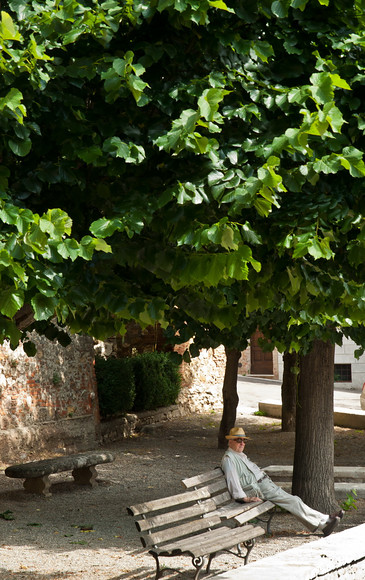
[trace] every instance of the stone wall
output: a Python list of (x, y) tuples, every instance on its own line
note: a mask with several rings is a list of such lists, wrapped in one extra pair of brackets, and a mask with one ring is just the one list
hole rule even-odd
[[(149, 413), (139, 414), (100, 423), (97, 395), (97, 388), (93, 362), (95, 353), (93, 339), (73, 335), (71, 345), (63, 347), (33, 332), (30, 337), (37, 347), (36, 357), (27, 357), (21, 345), (13, 352), (7, 343), (0, 345), (0, 455), (2, 465), (33, 460), (52, 455), (87, 450), (130, 435), (134, 430), (153, 423), (162, 423), (170, 418), (196, 412), (222, 411), (222, 389), (225, 367), (225, 353), (223, 347), (201, 351), (200, 356), (187, 363), (181, 364), (182, 386), (177, 405)], [(105, 345), (97, 344), (97, 350), (103, 349), (105, 355), (114, 356), (116, 343), (119, 351), (121, 346), (114, 341)], [(187, 347), (186, 343), (175, 348), (182, 354)], [(145, 346), (149, 339), (143, 334)]]
[[(183, 362), (181, 366), (182, 384), (181, 392), (177, 403), (187, 412), (208, 412), (212, 410), (221, 411), (223, 407), (222, 391), (225, 369), (226, 357), (224, 347), (220, 345), (217, 349), (201, 350), (199, 357), (193, 358), (189, 364)], [(175, 347), (176, 351), (183, 353), (187, 346), (185, 344)]]
[(43, 453), (83, 450), (93, 448), (98, 440), (100, 423), (97, 399), (96, 382), (93, 363), (94, 356), (92, 339), (78, 336), (72, 337), (72, 343), (67, 347), (63, 347), (58, 344), (36, 334), (32, 333), (30, 337), (37, 347), (36, 357), (27, 357), (21, 345), (13, 352), (6, 343), (0, 346), (0, 424), (1, 434), (0, 447), (2, 463), (29, 460), (35, 455), (37, 459)]

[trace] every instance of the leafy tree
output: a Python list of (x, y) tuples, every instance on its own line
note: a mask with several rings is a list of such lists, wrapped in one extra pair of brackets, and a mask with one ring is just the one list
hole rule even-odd
[[(48, 319), (54, 314), (74, 332), (87, 332), (101, 339), (123, 330), (131, 318), (144, 325), (160, 320), (166, 326), (169, 312), (191, 298), (185, 310), (193, 320), (229, 332), (243, 317), (276, 309), (286, 315), (298, 335), (290, 346), (301, 348), (317, 339), (327, 345), (336, 325), (356, 329), (364, 319), (364, 206), (362, 186), (365, 169), (363, 158), (363, 115), (364, 21), (362, 0), (229, 0), (164, 0), (140, 1), (48, 0), (41, 5), (36, 1), (10, 0), (2, 13), (0, 27), (2, 88), (0, 94), (1, 157), (0, 194), (14, 224), (1, 217), (6, 231), (14, 229), (28, 211), (37, 216), (67, 214), (73, 223), (73, 239), (64, 239), (65, 229), (38, 260), (44, 267), (16, 305), (34, 301), (40, 292), (47, 309), (35, 309), (35, 318)], [(101, 241), (106, 238), (113, 254), (99, 253), (90, 261), (80, 261), (85, 247), (108, 249)], [(29, 263), (28, 256), (15, 254), (22, 231), (12, 247), (10, 241), (5, 249), (19, 267)], [(26, 287), (23, 279), (16, 283), (10, 268), (9, 283), (12, 296)], [(326, 476), (330, 482), (331, 456), (324, 448)], [(321, 428), (328, 431), (333, 421), (328, 407)], [(41, 232), (49, 235), (51, 228), (42, 222)], [(14, 309), (0, 311), (6, 316), (13, 317)], [(4, 319), (3, 336), (10, 334)], [(331, 388), (328, 375), (325, 392)]]

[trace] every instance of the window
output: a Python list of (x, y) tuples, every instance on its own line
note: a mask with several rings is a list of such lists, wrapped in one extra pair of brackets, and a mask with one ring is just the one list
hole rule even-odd
[(352, 382), (351, 364), (335, 364), (334, 367), (334, 381), (337, 382)]

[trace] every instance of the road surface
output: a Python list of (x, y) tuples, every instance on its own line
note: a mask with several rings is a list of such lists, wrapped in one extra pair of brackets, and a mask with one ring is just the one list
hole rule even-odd
[[(238, 410), (242, 409), (258, 410), (258, 403), (261, 401), (276, 401), (281, 403), (281, 382), (277, 381), (261, 379), (257, 378), (245, 377), (238, 375), (237, 387), (239, 398)], [(360, 401), (360, 393), (361, 389), (357, 388), (350, 389), (335, 385), (334, 390), (334, 403), (335, 407), (342, 407), (350, 409), (361, 410)]]

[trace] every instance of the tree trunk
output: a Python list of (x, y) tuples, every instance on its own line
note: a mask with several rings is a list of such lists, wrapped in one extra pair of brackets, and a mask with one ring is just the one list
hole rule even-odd
[(282, 431), (287, 432), (295, 432), (297, 396), (298, 378), (298, 373), (292, 371), (297, 369), (298, 363), (298, 354), (294, 352), (293, 353), (285, 352), (283, 356), (284, 367), (283, 372), (283, 378), (281, 390), (282, 406)]
[(237, 406), (239, 400), (237, 392), (237, 383), (238, 363), (241, 355), (241, 351), (234, 349), (226, 349), (226, 363), (224, 380), (223, 385), (223, 412), (218, 435), (218, 449), (226, 449), (227, 445), (227, 441), (225, 438), (231, 428), (235, 426)]
[(296, 416), (296, 433), (293, 478), (292, 493), (301, 497), (303, 501), (312, 507), (324, 513), (330, 513), (337, 507), (334, 489), (334, 435), (333, 420), (334, 346), (328, 342), (314, 340), (311, 351), (307, 355), (300, 357), (300, 368), (297, 411)]

